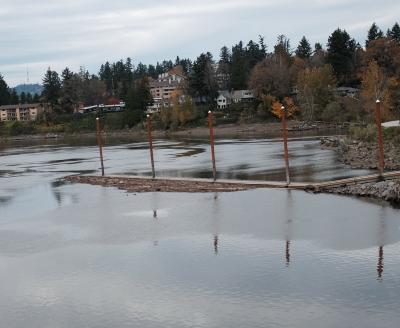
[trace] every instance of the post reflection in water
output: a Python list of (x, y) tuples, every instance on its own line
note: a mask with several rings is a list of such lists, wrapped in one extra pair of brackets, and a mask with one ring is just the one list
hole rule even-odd
[(290, 263), (290, 248), (292, 236), (292, 226), (293, 218), (292, 220), (293, 212), (293, 200), (291, 190), (288, 190), (287, 193), (286, 203), (285, 210), (286, 218), (284, 231), (286, 243), (285, 252), (285, 261), (286, 267), (288, 267)]
[(214, 194), (212, 206), (212, 210), (211, 214), (212, 216), (213, 230), (213, 240), (214, 254), (218, 256), (219, 236), (219, 217), (218, 219), (219, 205), (218, 194), (216, 191)]
[(378, 242), (379, 242), (378, 256), (377, 267), (377, 278), (378, 282), (383, 280), (384, 262), (384, 246), (386, 243), (386, 218), (385, 207), (382, 207), (380, 211), (379, 222)]
[(288, 239), (286, 242), (286, 266), (289, 266), (290, 262), (290, 243), (291, 243)]
[(383, 261), (384, 257), (383, 246), (380, 246), (379, 248), (378, 257), (377, 270), (378, 276), (378, 280), (381, 281), (382, 281), (382, 277), (383, 273), (384, 265)]
[(158, 246), (159, 244), (159, 230), (158, 223), (159, 225), (158, 218), (158, 213), (157, 215), (158, 207), (158, 198), (157, 193), (153, 193), (152, 195), (152, 199), (153, 217), (154, 227), (153, 244), (154, 246)]

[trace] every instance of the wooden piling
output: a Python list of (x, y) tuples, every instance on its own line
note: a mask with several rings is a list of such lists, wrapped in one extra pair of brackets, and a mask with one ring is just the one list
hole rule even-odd
[(288, 146), (288, 134), (286, 116), (286, 110), (284, 106), (282, 106), (281, 109), (282, 113), (281, 117), (282, 123), (282, 133), (284, 145), (284, 153), (285, 163), (286, 181), (287, 185), (291, 184), (290, 183), (289, 161)]
[(100, 157), (101, 167), (102, 176), (106, 175), (105, 174), (104, 169), (103, 150), (101, 131), (100, 125), (100, 121), (98, 117), (96, 119), (96, 129), (97, 145), (98, 143)]
[(384, 152), (383, 139), (382, 132), (381, 111), (381, 103), (379, 99), (376, 101), (375, 114), (375, 118), (377, 127), (378, 135), (378, 165), (379, 171), (381, 175), (383, 174), (385, 165), (384, 158)]
[(216, 181), (216, 168), (215, 155), (214, 138), (213, 119), (213, 115), (211, 111), (209, 111), (208, 114), (208, 122), (210, 133), (210, 139), (211, 151), (211, 155), (213, 171), (213, 181)]
[(149, 146), (151, 163), (152, 175), (153, 180), (155, 177), (155, 169), (154, 162), (153, 149), (152, 130), (152, 125), (151, 116), (149, 115), (147, 115), (147, 130)]

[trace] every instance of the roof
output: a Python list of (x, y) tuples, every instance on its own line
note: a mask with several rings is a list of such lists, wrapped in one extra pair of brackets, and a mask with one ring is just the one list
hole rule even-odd
[(43, 106), (39, 103), (35, 103), (33, 104), (24, 104), (6, 105), (0, 106), (0, 110), (17, 109), (15, 108), (23, 109), (40, 107)]
[(223, 91), (218, 91), (218, 97), (221, 96), (225, 97), (227, 99), (231, 99), (232, 97), (231, 93), (227, 90), (221, 90)]
[[(233, 98), (235, 99), (250, 98), (254, 98), (254, 92), (251, 90), (237, 90), (233, 91)], [(249, 94), (246, 94), (247, 93)]]

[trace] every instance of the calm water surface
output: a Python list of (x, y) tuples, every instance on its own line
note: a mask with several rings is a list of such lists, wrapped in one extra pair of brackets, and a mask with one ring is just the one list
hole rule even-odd
[[(98, 172), (97, 148), (92, 146), (42, 145), (4, 148), (0, 153), (0, 303), (1, 327), (367, 327), (399, 327), (400, 320), (400, 211), (385, 204), (331, 195), (318, 195), (282, 190), (255, 190), (236, 193), (202, 194), (159, 193), (131, 194), (111, 188), (85, 185), (63, 184), (56, 179), (68, 174)], [(282, 180), (282, 144), (273, 140), (224, 141), (217, 145), (219, 177)], [(159, 141), (156, 152), (156, 166), (159, 176), (210, 176), (209, 152), (206, 144), (198, 142)], [(313, 181), (363, 174), (367, 171), (352, 171), (337, 163), (333, 152), (320, 150), (316, 139), (297, 139), (290, 143), (294, 179), (298, 181)], [(144, 142), (105, 147), (106, 172), (110, 174), (149, 174), (148, 151)]]

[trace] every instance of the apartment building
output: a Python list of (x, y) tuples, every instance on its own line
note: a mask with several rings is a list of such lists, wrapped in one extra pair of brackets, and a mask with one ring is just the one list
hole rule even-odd
[(36, 120), (39, 115), (44, 112), (44, 105), (37, 103), (35, 104), (28, 104), (6, 105), (0, 106), (0, 122), (13, 121), (32, 121)]
[(169, 107), (171, 104), (171, 99), (173, 95), (180, 97), (183, 95), (183, 91), (185, 87), (186, 79), (181, 68), (177, 66), (166, 73), (160, 74), (157, 79), (150, 81), (150, 91), (154, 101), (153, 105), (148, 107), (148, 112), (153, 112), (158, 111), (162, 107)]

